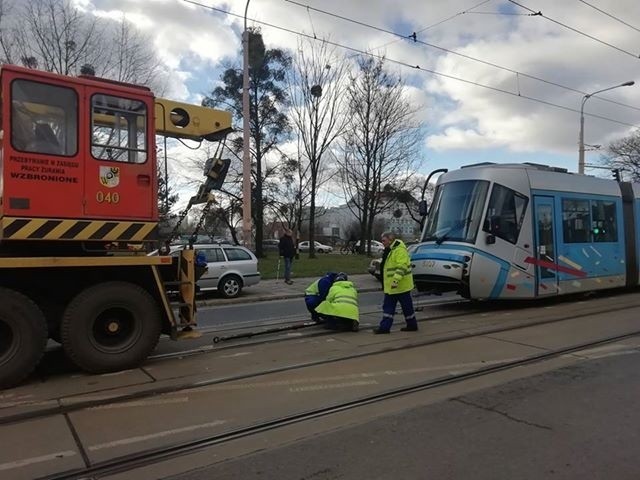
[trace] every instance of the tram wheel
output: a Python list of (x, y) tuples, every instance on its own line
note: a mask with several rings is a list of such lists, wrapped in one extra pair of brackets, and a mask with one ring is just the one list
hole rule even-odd
[(16, 291), (0, 287), (0, 388), (6, 388), (16, 385), (31, 373), (43, 355), (47, 340), (47, 323), (41, 310), (30, 298)]
[(113, 281), (94, 285), (79, 293), (68, 305), (63, 316), (61, 331), (62, 344), (67, 355), (82, 369), (94, 373), (102, 373), (136, 367), (145, 360), (157, 344), (161, 330), (161, 320), (157, 305), (152, 296), (138, 285), (126, 282)]

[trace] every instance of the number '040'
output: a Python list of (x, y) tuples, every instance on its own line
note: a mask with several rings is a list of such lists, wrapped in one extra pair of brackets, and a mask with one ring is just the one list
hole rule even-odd
[(115, 192), (110, 192), (105, 194), (104, 192), (100, 191), (99, 190), (96, 194), (96, 199), (98, 203), (104, 203), (115, 204), (119, 203), (120, 199), (119, 193)]

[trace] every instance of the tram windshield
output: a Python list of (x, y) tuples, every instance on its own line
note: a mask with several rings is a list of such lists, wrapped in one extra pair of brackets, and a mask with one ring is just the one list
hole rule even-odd
[(481, 222), (483, 210), (489, 185), (489, 181), (473, 180), (465, 180), (441, 184), (437, 187), (427, 221), (422, 241), (434, 241), (441, 243), (446, 240), (474, 243)]

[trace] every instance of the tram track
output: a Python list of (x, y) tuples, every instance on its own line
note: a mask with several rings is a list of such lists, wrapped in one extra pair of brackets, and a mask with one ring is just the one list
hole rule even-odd
[[(587, 314), (569, 314), (521, 323), (516, 325), (481, 328), (471, 332), (462, 331), (451, 335), (411, 342), (400, 345), (390, 346), (372, 351), (362, 352), (321, 360), (316, 360), (283, 366), (232, 376), (202, 381), (192, 381), (154, 387), (134, 392), (121, 394), (113, 393), (117, 388), (101, 390), (97, 392), (86, 392), (82, 394), (88, 396), (97, 393), (101, 397), (82, 400), (69, 404), (46, 407), (38, 410), (10, 414), (0, 418), (0, 425), (12, 424), (57, 415), (65, 415), (77, 411), (111, 404), (120, 403), (173, 393), (189, 389), (194, 389), (250, 379), (272, 374), (297, 370), (348, 360), (356, 359), (411, 349), (519, 330), (539, 326), (573, 320)], [(591, 309), (587, 315), (594, 315), (638, 308), (640, 303), (634, 302), (627, 305), (619, 305), (614, 307), (605, 305), (598, 309)], [(66, 398), (62, 396), (59, 400)]]
[(163, 447), (150, 449), (90, 464), (85, 468), (70, 470), (43, 477), (37, 480), (99, 479), (109, 475), (119, 474), (196, 452), (232, 441), (293, 425), (396, 398), (431, 389), (435, 389), (528, 365), (539, 363), (562, 356), (640, 336), (640, 329), (624, 333), (548, 351), (513, 360), (508, 360), (494, 365), (482, 367), (465, 373), (453, 373), (436, 378), (390, 389), (348, 401), (291, 415), (283, 416), (198, 439)]
[[(237, 337), (231, 335), (229, 339), (224, 336), (212, 336), (211, 344), (193, 349), (148, 356), (148, 360), (153, 361), (172, 359), (230, 349), (243, 348), (250, 346), (295, 340), (299, 340), (302, 336), (292, 337), (261, 338), (255, 341), (255, 338), (267, 335), (283, 333), (315, 327), (321, 327), (321, 324), (305, 321), (306, 315), (288, 316), (297, 320), (281, 322), (273, 322), (258, 325), (268, 327), (248, 332), (244, 330), (256, 327), (255, 325), (225, 329), (220, 329), (213, 327), (207, 327), (199, 330), (203, 335), (216, 334), (228, 332), (239, 332), (243, 337)], [(483, 310), (474, 309), (463, 313), (457, 312), (440, 315), (417, 321), (420, 322), (438, 320), (455, 317), (475, 314)], [(431, 302), (427, 305), (431, 307), (462, 305), (472, 305), (466, 300), (455, 299), (436, 302)], [(322, 330), (306, 334), (303, 338), (335, 335), (335, 331)], [(375, 314), (379, 313), (379, 309), (360, 311), (361, 315)], [(222, 343), (230, 340), (235, 342), (228, 344)], [(360, 329), (369, 330), (374, 327)], [(216, 343), (216, 337), (219, 339)], [(246, 339), (241, 341), (240, 338)]]

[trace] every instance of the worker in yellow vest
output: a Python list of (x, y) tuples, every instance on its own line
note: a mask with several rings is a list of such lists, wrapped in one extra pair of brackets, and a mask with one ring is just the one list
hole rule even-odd
[(349, 281), (345, 273), (341, 272), (337, 274), (325, 300), (319, 304), (315, 311), (325, 320), (326, 328), (333, 329), (349, 330), (355, 332), (359, 330), (359, 319), (358, 294), (353, 282)]
[(396, 305), (400, 303), (405, 318), (406, 326), (401, 328), (401, 331), (414, 332), (418, 330), (417, 322), (411, 296), (411, 291), (414, 286), (410, 256), (404, 243), (391, 232), (384, 232), (381, 238), (384, 247), (390, 249), (382, 270), (384, 293), (383, 312), (382, 319), (378, 327), (373, 330), (373, 334), (389, 334), (393, 321)]

